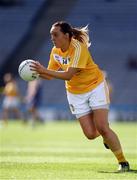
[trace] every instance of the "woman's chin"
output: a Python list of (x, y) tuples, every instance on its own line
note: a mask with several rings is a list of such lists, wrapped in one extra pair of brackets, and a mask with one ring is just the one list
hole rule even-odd
[(55, 44), (53, 45), (57, 48), (59, 48), (61, 47)]

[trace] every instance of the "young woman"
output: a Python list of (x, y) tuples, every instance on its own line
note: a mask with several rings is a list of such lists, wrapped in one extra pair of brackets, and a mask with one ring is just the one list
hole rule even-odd
[(129, 164), (125, 158), (123, 154), (121, 146), (118, 138), (116, 134), (110, 129), (108, 121), (109, 101), (109, 95), (107, 86), (102, 72), (99, 68), (94, 62), (92, 58), (88, 49), (90, 45), (88, 31), (88, 27), (80, 28), (75, 28), (66, 22), (60, 22), (53, 24), (50, 31), (51, 35), (51, 39), (54, 45), (54, 46), (51, 52), (48, 68), (46, 68), (38, 62), (34, 63), (31, 67), (31, 69), (37, 71), (42, 79), (51, 79), (53, 78), (65, 80), (66, 86), (67, 96), (71, 111), (76, 117), (79, 121), (82, 129), (85, 135), (89, 139), (94, 139), (98, 137), (98, 136), (102, 136), (104, 143), (107, 148), (110, 148), (118, 160), (119, 166), (118, 170), (123, 172), (124, 171), (129, 171)]
[(20, 105), (21, 103), (20, 98), (21, 98), (20, 96), (19, 89), (15, 80), (12, 75), (13, 74), (7, 73), (4, 76), (4, 80), (5, 86), (3, 92), (3, 97), (4, 95), (2, 106), (3, 123), (4, 122), (5, 122), (5, 126), (8, 122), (9, 116), (12, 111), (15, 114), (16, 118), (21, 119), (22, 119), (23, 115), (22, 117), (22, 112), (20, 110)]

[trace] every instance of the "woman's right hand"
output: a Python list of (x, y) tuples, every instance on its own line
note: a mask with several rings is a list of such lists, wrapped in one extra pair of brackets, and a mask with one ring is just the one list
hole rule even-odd
[(52, 77), (48, 75), (47, 74), (47, 68), (46, 68), (41, 64), (37, 61), (33, 62), (32, 63), (30, 66), (30, 67), (32, 71), (35, 71), (40, 75), (38, 76), (44, 79), (52, 79)]

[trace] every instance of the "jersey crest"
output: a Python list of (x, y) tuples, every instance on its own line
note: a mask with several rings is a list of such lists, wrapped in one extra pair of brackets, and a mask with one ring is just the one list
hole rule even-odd
[(57, 54), (53, 54), (55, 60), (64, 65), (65, 65), (69, 64), (70, 60), (70, 57), (65, 57), (67, 58), (62, 57)]

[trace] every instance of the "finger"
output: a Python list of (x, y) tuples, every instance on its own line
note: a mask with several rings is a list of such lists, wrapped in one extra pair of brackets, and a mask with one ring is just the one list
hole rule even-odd
[(29, 67), (33, 68), (37, 68), (38, 66), (35, 64), (30, 64)]
[(29, 69), (32, 71), (37, 72), (37, 70), (32, 68)]
[(37, 61), (33, 61), (32, 63), (31, 61), (31, 64), (36, 65), (38, 64)]
[(37, 71), (37, 69), (32, 67), (30, 67), (30, 70), (33, 71)]
[(36, 63), (36, 64), (40, 65), (40, 62), (39, 61), (35, 61)]
[(30, 67), (30, 70), (33, 71), (38, 71), (38, 69), (34, 67)]

